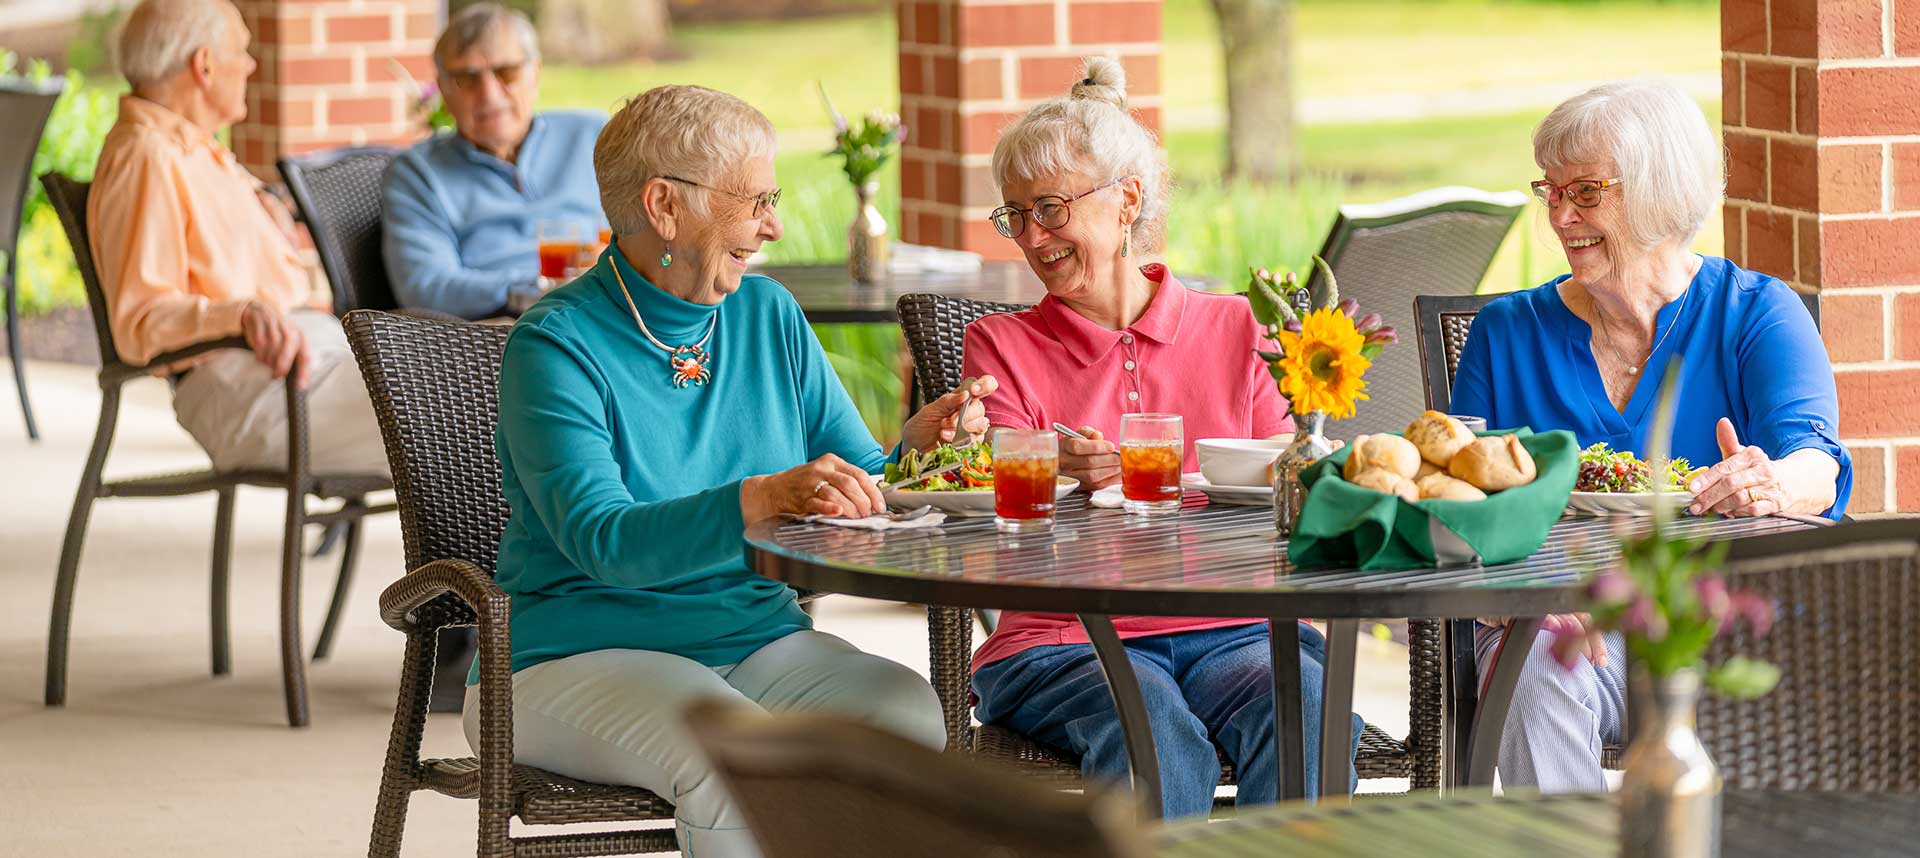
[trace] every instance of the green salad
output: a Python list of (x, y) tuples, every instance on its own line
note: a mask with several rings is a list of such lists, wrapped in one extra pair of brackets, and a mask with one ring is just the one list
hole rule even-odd
[[(1585, 448), (1580, 454), (1580, 467), (1574, 491), (1583, 492), (1638, 493), (1654, 491), (1651, 465), (1635, 456), (1631, 451), (1614, 451), (1604, 441)], [(1668, 490), (1683, 490), (1695, 471), (1685, 457), (1674, 457), (1668, 475), (1671, 482)]]
[(975, 445), (962, 449), (944, 442), (932, 450), (924, 452), (912, 450), (905, 452), (898, 463), (890, 463), (885, 466), (884, 479), (890, 483), (912, 479), (920, 475), (964, 460), (966, 464), (957, 470), (928, 480), (909, 489), (915, 491), (991, 491), (993, 487), (993, 467), (990, 449), (984, 445)]

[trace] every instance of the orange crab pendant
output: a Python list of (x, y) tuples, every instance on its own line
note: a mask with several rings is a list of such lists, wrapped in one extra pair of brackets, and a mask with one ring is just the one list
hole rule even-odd
[(673, 383), (676, 388), (684, 388), (690, 385), (703, 386), (711, 380), (712, 374), (707, 365), (712, 356), (697, 345), (684, 345), (675, 348), (668, 360), (673, 371)]

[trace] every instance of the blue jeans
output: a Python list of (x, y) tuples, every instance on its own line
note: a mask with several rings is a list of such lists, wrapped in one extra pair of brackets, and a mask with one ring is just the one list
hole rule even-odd
[[(1269, 631), (1265, 622), (1241, 626), (1129, 639), (1123, 642), (1138, 678), (1159, 757), (1164, 815), (1168, 819), (1209, 814), (1220, 773), (1216, 744), (1234, 764), (1238, 781), (1237, 806), (1275, 802), (1277, 794), (1277, 765)], [(1083, 775), (1090, 781), (1125, 783), (1130, 772), (1123, 732), (1093, 648), (1085, 643), (1036, 647), (982, 667), (972, 676), (980, 722), (1003, 726), (1080, 755)], [(1315, 628), (1300, 624), (1300, 653), (1308, 796), (1317, 795), (1319, 742), (1325, 665), (1325, 639)], [(1354, 715), (1348, 768), (1364, 722)]]

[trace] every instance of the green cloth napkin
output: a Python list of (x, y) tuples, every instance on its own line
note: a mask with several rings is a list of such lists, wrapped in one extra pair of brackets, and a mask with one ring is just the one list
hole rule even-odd
[(1352, 447), (1344, 447), (1302, 472), (1301, 479), (1309, 492), (1288, 547), (1289, 560), (1299, 568), (1343, 566), (1367, 570), (1401, 569), (1436, 565), (1429, 518), (1438, 519), (1476, 551), (1486, 565), (1520, 560), (1537, 550), (1565, 509), (1578, 472), (1578, 445), (1573, 433), (1562, 430), (1537, 434), (1523, 428), (1480, 435), (1515, 434), (1534, 459), (1539, 474), (1532, 483), (1495, 493), (1481, 501), (1422, 500), (1410, 503), (1395, 496), (1355, 486), (1340, 475)]

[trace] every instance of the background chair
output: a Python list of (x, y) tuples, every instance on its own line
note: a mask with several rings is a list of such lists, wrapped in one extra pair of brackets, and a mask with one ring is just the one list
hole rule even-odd
[[(1479, 311), (1500, 295), (1422, 295), (1415, 298), (1417, 333), (1427, 408), (1443, 412), (1450, 412), (1451, 389), (1472, 324)], [(1454, 678), (1452, 697), (1448, 704), (1458, 724), (1469, 720), (1477, 704), (1478, 685), (1474, 649), (1473, 621), (1463, 620), (1448, 623), (1445, 661)], [(1820, 322), (1819, 295), (1802, 293), (1800, 297), (1817, 327)], [(1603, 749), (1603, 764), (1609, 768), (1619, 768), (1621, 747), (1609, 746)], [(1415, 723), (1415, 733), (1422, 732), (1420, 722)], [(1441, 741), (1437, 731), (1430, 740)], [(1423, 735), (1420, 740), (1423, 745), (1428, 739)]]
[[(314, 657), (321, 660), (329, 652), (357, 560), (360, 519), (368, 514), (393, 510), (393, 504), (369, 505), (367, 495), (392, 487), (380, 476), (312, 472), (308, 463), (308, 425), (303, 392), (286, 385), (290, 458), (286, 471), (197, 471), (102, 482), (102, 472), (117, 422), (122, 385), (182, 359), (220, 348), (247, 348), (245, 340), (235, 337), (198, 343), (136, 365), (120, 359), (112, 337), (107, 306), (91, 255), (86, 213), (90, 186), (50, 172), (40, 178), (71, 242), (87, 295), (102, 361), (98, 378), (102, 393), (100, 417), (63, 542), (50, 622), (45, 703), (54, 707), (65, 703), (67, 660), (75, 584), (88, 521), (95, 500), (113, 497), (171, 497), (211, 492), (216, 494), (211, 603), (212, 671), (216, 676), (231, 672), (228, 613), (232, 523), (236, 487), (243, 485), (286, 489), (287, 494), (281, 570), (280, 637), (287, 716), (291, 727), (310, 723), (301, 636), (301, 586), (304, 525), (348, 523), (339, 576)], [(341, 501), (334, 509), (315, 512), (307, 509), (307, 497)]]
[[(438, 321), (358, 310), (346, 318), (348, 336), (369, 387), (394, 476), (408, 573), (380, 596), (383, 620), (407, 636), (393, 729), (383, 768), (369, 854), (378, 858), (399, 856), (410, 794), (423, 789), (479, 801), (477, 851), (482, 856), (582, 856), (677, 850), (672, 827), (525, 837), (510, 837), (511, 817), (536, 825), (593, 822), (671, 821), (673, 805), (645, 789), (585, 783), (514, 762), (508, 596), (492, 581), (499, 541), (508, 517), (494, 441), (498, 407), (497, 382), (509, 326)], [(480, 747), (477, 758), (423, 760), (419, 757), (441, 628), (479, 626)]]
[(979, 856), (1019, 856), (1023, 858), (1145, 858), (1149, 836), (1135, 827), (1133, 807), (1117, 793), (1095, 789), (1083, 795), (1062, 792), (958, 758), (931, 751), (892, 734), (847, 720), (822, 715), (784, 714), (777, 716), (715, 701), (703, 701), (688, 709), (688, 726), (738, 801), (767, 858), (975, 858)]
[[(930, 674), (946, 718), (950, 748), (1019, 767), (1069, 789), (1081, 785), (1079, 761), (1067, 753), (995, 724), (973, 728), (969, 666), (973, 648), (971, 619), (965, 609), (929, 606)], [(1427, 619), (1409, 622), (1413, 737), (1403, 744), (1370, 724), (1363, 729), (1355, 765), (1361, 778), (1411, 777), (1415, 789), (1437, 788), (1440, 776), (1442, 669), (1438, 623)], [(1017, 311), (1025, 307), (926, 294), (902, 295), (896, 306), (922, 391), (950, 390), (962, 381), (962, 344), (965, 325), (989, 313)], [(1222, 756), (1222, 784), (1232, 784), (1231, 762)]]
[(341, 316), (353, 309), (392, 310), (397, 306), (384, 263), (381, 182), (389, 163), (401, 152), (396, 148), (374, 146), (342, 148), (278, 160), (278, 166), (312, 239), (333, 291), (335, 314)]
[(0, 116), (8, 117), (7, 130), (0, 132), (0, 255), (5, 257), (5, 268), (0, 273), (0, 287), (4, 288), (8, 354), (29, 438), (35, 441), (39, 438), (26, 388), (17, 302), (18, 242), (26, 200), (30, 194), (34, 160), (46, 122), (64, 87), (64, 79), (52, 78), (42, 85), (28, 80), (0, 81)]
[[(1358, 300), (1362, 313), (1377, 313), (1403, 333), (1413, 330), (1412, 299), (1417, 294), (1470, 295), (1477, 291), (1501, 243), (1528, 202), (1527, 194), (1516, 191), (1489, 193), (1465, 187), (1444, 187), (1377, 204), (1343, 206), (1320, 253), (1336, 275), (1342, 296)], [(1403, 345), (1384, 349), (1367, 373), (1368, 400), (1358, 404), (1355, 416), (1337, 423), (1342, 436), (1402, 430), (1422, 410), (1418, 392), (1419, 358)], [(1316, 266), (1307, 281), (1314, 286), (1322, 276)]]

